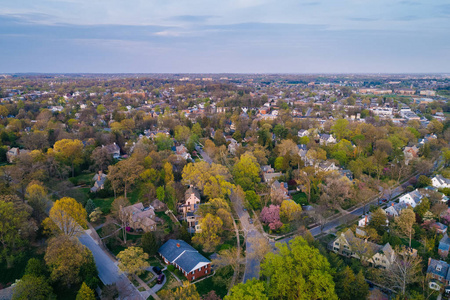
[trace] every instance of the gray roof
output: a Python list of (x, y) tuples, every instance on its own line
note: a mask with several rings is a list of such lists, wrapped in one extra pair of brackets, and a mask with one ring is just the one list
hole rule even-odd
[(210, 263), (210, 261), (202, 255), (196, 250), (191, 246), (182, 240), (178, 240), (170, 239), (164, 245), (159, 248), (158, 252), (167, 260), (174, 265), (176, 263), (180, 268), (187, 272), (191, 272), (199, 263)]
[(192, 195), (190, 194), (194, 194), (198, 199), (200, 199), (200, 195), (199, 191), (195, 188), (194, 187), (190, 187), (185, 193), (185, 200), (186, 200)]
[(446, 232), (440, 241), (438, 249), (445, 251), (449, 251), (450, 249), (450, 239), (447, 234)]
[(449, 267), (449, 266), (445, 261), (437, 260), (430, 258), (427, 270), (427, 273), (429, 273), (437, 275), (446, 279), (446, 280), (450, 280)]

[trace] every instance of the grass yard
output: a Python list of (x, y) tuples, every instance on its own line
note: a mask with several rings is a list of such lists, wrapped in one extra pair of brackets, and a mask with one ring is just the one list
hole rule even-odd
[[(171, 290), (181, 285), (179, 283), (170, 272), (166, 270), (166, 271), (163, 272), (167, 278), (166, 283), (162, 289), (160, 290)], [(152, 285), (154, 285), (156, 284), (156, 280), (155, 279), (155, 284)]]
[(83, 174), (73, 177), (69, 178), (69, 181), (76, 186), (81, 185), (87, 185), (89, 186), (94, 184), (93, 180), (92, 180), (95, 174), (96, 173), (86, 173), (88, 174)]
[(219, 297), (222, 298), (227, 294), (229, 285), (233, 276), (234, 272), (230, 265), (226, 267), (217, 270), (215, 275), (195, 283), (197, 290), (201, 296), (208, 294), (213, 289)]
[(144, 273), (140, 275), (139, 274), (139, 278), (143, 280), (143, 281), (147, 283), (148, 281), (152, 280), (154, 276), (152, 272), (148, 271), (144, 271)]
[(293, 200), (298, 204), (303, 205), (307, 205), (309, 204), (307, 199), (307, 195), (303, 192), (296, 192), (291, 195)]
[(162, 269), (166, 266), (164, 265), (163, 265), (159, 259), (153, 256), (154, 257), (151, 257), (147, 260), (152, 267), (156, 266)]

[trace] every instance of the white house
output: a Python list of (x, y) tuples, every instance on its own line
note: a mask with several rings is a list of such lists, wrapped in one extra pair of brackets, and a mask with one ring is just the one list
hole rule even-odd
[(413, 208), (420, 203), (423, 196), (421, 194), (418, 190), (419, 189), (414, 190), (414, 191), (404, 195), (399, 199), (399, 203), (404, 203), (412, 207)]
[(319, 141), (320, 145), (325, 145), (329, 144), (336, 143), (336, 140), (332, 135), (328, 134), (321, 134), (320, 137)]
[(390, 205), (384, 210), (388, 216), (393, 217), (397, 217), (403, 209), (405, 209), (409, 206), (405, 203), (396, 203), (392, 202), (391, 205)]
[(308, 131), (303, 129), (302, 129), (298, 131), (298, 137), (304, 137), (309, 135)]
[(445, 178), (441, 175), (437, 175), (431, 180), (432, 182), (432, 186), (436, 187), (437, 188), (449, 188), (450, 186), (450, 180), (446, 178)]
[(358, 226), (360, 227), (364, 227), (368, 225), (371, 219), (371, 215), (370, 214), (366, 214), (365, 216), (364, 214), (358, 222)]

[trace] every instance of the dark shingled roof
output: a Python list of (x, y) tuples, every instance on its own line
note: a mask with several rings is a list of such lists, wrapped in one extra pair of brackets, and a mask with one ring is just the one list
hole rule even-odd
[(164, 245), (159, 248), (158, 252), (167, 260), (172, 264), (176, 264), (182, 268), (185, 272), (190, 272), (200, 263), (210, 263), (210, 261), (202, 255), (196, 250), (191, 246), (182, 240), (177, 240), (169, 239)]
[(435, 274), (448, 280), (450, 279), (449, 265), (444, 261), (437, 260), (430, 258), (427, 270), (427, 273), (430, 273)]

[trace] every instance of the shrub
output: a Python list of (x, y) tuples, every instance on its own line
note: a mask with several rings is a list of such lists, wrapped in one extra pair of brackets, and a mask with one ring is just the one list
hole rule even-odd
[(174, 265), (170, 265), (166, 268), (170, 271), (173, 272), (175, 270), (175, 266)]

